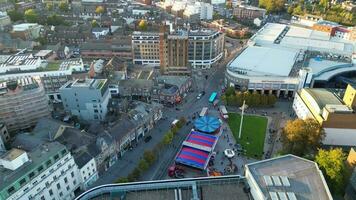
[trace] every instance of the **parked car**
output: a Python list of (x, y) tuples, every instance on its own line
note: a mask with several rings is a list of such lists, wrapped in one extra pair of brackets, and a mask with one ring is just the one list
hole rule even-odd
[(150, 136), (148, 136), (144, 138), (144, 142), (147, 143), (152, 139), (152, 136), (148, 135)]

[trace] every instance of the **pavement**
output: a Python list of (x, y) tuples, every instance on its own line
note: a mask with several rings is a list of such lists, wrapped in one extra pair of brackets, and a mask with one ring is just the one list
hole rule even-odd
[[(188, 120), (192, 120), (193, 113), (199, 113), (203, 107), (209, 105), (208, 100), (209, 97), (212, 92), (218, 92), (221, 96), (221, 89), (224, 84), (224, 76), (227, 63), (237, 55), (241, 50), (241, 48), (237, 48), (216, 66), (205, 70), (193, 70), (193, 92), (189, 92), (183, 101), (183, 103), (172, 108), (163, 108), (163, 117), (148, 134), (152, 136), (152, 140), (147, 143), (140, 141), (136, 147), (131, 150), (126, 152), (116, 163), (105, 172), (101, 173), (99, 178), (91, 187), (115, 182), (120, 177), (126, 177), (137, 166), (139, 161), (142, 157), (145, 150), (151, 150), (161, 141), (164, 135), (170, 128), (172, 121), (181, 117), (184, 117)], [(180, 147), (182, 142), (188, 135), (193, 125), (191, 124), (183, 127), (175, 137), (172, 144), (166, 147), (161, 152), (158, 156), (158, 160), (154, 164), (147, 172), (142, 175), (141, 180), (155, 180), (165, 178), (167, 177), (167, 169), (172, 163)], [(226, 124), (222, 124), (226, 128), (216, 147), (217, 155), (215, 164), (218, 171), (223, 171), (227, 163), (228, 163), (223, 154), (223, 150), (236, 144), (231, 131)], [(254, 161), (241, 156), (235, 156), (232, 161), (238, 168), (237, 174), (243, 174), (243, 168), (242, 170), (243, 164)], [(276, 108), (288, 113), (288, 106), (281, 103), (282, 107), (277, 103), (276, 107), (271, 109), (266, 109), (267, 112), (275, 112)], [(202, 91), (205, 91), (205, 95), (200, 100), (196, 99), (197, 95)], [(281, 120), (272, 120), (271, 124), (275, 123), (277, 128), (281, 121)], [(273, 145), (271, 152), (272, 151), (279, 145)], [(219, 160), (223, 160), (223, 164), (218, 165)], [(211, 114), (218, 115), (217, 111), (214, 113), (213, 109)], [(274, 119), (275, 116), (269, 116)], [(208, 77), (206, 80), (206, 74)]]

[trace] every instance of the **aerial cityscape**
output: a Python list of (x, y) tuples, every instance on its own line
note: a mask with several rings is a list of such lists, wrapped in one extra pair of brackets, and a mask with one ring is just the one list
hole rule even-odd
[(356, 200), (356, 0), (0, 0), (0, 200), (312, 200)]

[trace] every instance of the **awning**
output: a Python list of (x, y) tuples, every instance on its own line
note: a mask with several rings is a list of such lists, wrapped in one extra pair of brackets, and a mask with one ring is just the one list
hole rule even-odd
[(195, 128), (202, 132), (208, 133), (212, 133), (216, 131), (220, 126), (221, 125), (219, 119), (215, 117), (208, 116), (205, 116), (201, 117), (196, 120), (195, 121), (194, 126), (195, 124)]
[(201, 169), (205, 169), (209, 160), (210, 157), (209, 152), (207, 152), (189, 147), (183, 147), (179, 153), (176, 159), (176, 162), (189, 166)]

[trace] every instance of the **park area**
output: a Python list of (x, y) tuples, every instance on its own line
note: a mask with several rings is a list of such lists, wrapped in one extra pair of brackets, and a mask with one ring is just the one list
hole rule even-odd
[(244, 115), (243, 124), (242, 128), (241, 139), (238, 139), (240, 124), (241, 119), (241, 115), (237, 113), (229, 113), (229, 117), (228, 122), (230, 128), (236, 140), (243, 148), (246, 152), (246, 156), (259, 159), (262, 157), (263, 153), (265, 137), (267, 125), (267, 121), (268, 121), (266, 117), (256, 116), (252, 116)]

